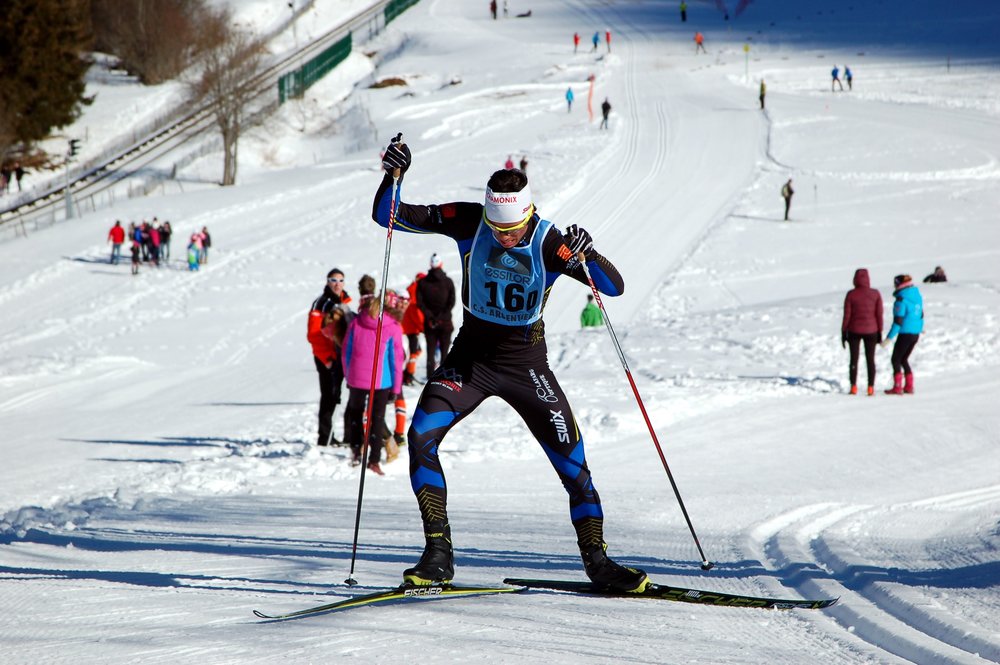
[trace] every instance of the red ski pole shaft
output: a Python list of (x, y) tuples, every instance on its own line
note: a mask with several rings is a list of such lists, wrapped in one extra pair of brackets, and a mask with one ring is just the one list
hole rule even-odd
[(584, 253), (580, 252), (578, 256), (595, 299), (602, 313), (604, 321), (634, 396), (648, 429), (653, 442), (682, 512), (697, 549), (702, 559), (701, 568), (706, 571), (715, 566), (706, 557), (683, 501), (676, 483), (645, 407), (630, 370), (625, 356), (615, 333), (606, 309), (587, 265)]

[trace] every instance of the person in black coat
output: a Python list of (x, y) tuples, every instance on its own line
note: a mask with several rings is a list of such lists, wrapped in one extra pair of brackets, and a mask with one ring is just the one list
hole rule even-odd
[(933, 272), (927, 275), (923, 280), (924, 283), (936, 283), (947, 282), (946, 274), (941, 266), (936, 266)]
[[(417, 283), (416, 294), (416, 302), (424, 317), (424, 334), (427, 347), (427, 376), (429, 381), (439, 362), (443, 363), (451, 344), (451, 339), (454, 328), (451, 313), (456, 301), (454, 282), (444, 273), (442, 259), (435, 253), (431, 258), (429, 273)], [(440, 354), (440, 359), (435, 359), (436, 349)]]

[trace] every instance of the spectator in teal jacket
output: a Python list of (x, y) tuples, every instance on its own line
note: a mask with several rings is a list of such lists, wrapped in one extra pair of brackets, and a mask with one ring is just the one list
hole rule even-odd
[(924, 312), (922, 298), (910, 275), (902, 274), (894, 278), (895, 289), (894, 293), (895, 301), (893, 308), (893, 323), (882, 346), (886, 346), (895, 337), (896, 341), (892, 355), (892, 363), (894, 374), (894, 386), (885, 393), (899, 395), (904, 393), (911, 394), (915, 391), (913, 375), (908, 359), (916, 344), (923, 329)]

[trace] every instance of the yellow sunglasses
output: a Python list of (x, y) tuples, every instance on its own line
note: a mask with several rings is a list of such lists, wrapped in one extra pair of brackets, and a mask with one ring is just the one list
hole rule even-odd
[(514, 232), (526, 226), (531, 219), (534, 213), (534, 207), (532, 204), (526, 217), (520, 222), (512, 226), (499, 226), (490, 221), (486, 216), (485, 209), (484, 209), (482, 219), (487, 226), (494, 231), (502, 234)]

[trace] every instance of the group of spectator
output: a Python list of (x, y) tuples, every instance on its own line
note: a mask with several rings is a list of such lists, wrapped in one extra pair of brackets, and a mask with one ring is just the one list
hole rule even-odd
[[(406, 405), (402, 387), (416, 384), (417, 362), (422, 353), (419, 336), (423, 333), (427, 350), (426, 371), (429, 378), (447, 356), (454, 328), (452, 313), (456, 300), (455, 284), (444, 272), (442, 259), (434, 253), (427, 273), (420, 272), (405, 290), (387, 289), (383, 297), (377, 296), (375, 279), (366, 274), (359, 280), (357, 310), (352, 310), (353, 299), (345, 288), (345, 274), (335, 267), (328, 274), (322, 295), (313, 302), (309, 313), (307, 333), (320, 383), (317, 445), (324, 446), (341, 444), (333, 434), (333, 414), (342, 397), (342, 385), (346, 379), (348, 396), (343, 419), (344, 443), (352, 450), (352, 464), (361, 465), (368, 396), (373, 394), (366, 469), (384, 476), (380, 465), (384, 449), (387, 464), (397, 458), (399, 446), (405, 445)], [(395, 426), (392, 432), (384, 422), (390, 399), (395, 405)], [(376, 351), (378, 320), (383, 308), (382, 327)], [(373, 372), (373, 362), (377, 363), (378, 370)]]
[[(141, 263), (148, 263), (160, 268), (161, 262), (169, 262), (171, 255), (171, 241), (173, 233), (170, 221), (160, 222), (155, 215), (151, 221), (144, 220), (140, 223), (129, 222), (127, 230), (118, 219), (108, 232), (107, 240), (112, 246), (109, 262), (113, 265), (120, 263), (122, 247), (127, 241), (130, 245), (131, 259), (131, 271), (133, 275), (138, 274)], [(192, 234), (187, 247), (187, 259), (190, 270), (197, 270), (200, 265), (208, 262), (208, 251), (211, 246), (211, 239), (206, 226)]]
[[(520, 170), (526, 172), (528, 164), (527, 156), (522, 156), (519, 162), (519, 166)], [(512, 157), (513, 156), (509, 154), (504, 164), (504, 168), (509, 170), (514, 168), (514, 163)]]
[[(593, 33), (591, 40), (592, 44), (592, 48), (591, 52), (597, 52), (599, 47), (600, 39), (600, 31), (598, 30)], [(608, 54), (611, 52), (611, 30), (605, 29), (604, 36)], [(573, 36), (574, 53), (577, 53), (580, 42), (580, 36), (578, 32), (575, 32)]]
[(144, 220), (138, 224), (134, 222), (129, 222), (127, 233), (120, 220), (116, 220), (114, 226), (109, 230), (107, 240), (113, 246), (109, 262), (114, 265), (119, 263), (121, 256), (121, 247), (127, 240), (130, 244), (131, 254), (132, 275), (138, 274), (140, 263), (150, 263), (159, 268), (161, 260), (169, 261), (172, 232), (170, 221), (160, 222), (155, 216), (151, 222)]

